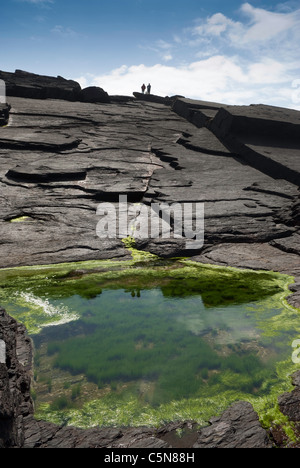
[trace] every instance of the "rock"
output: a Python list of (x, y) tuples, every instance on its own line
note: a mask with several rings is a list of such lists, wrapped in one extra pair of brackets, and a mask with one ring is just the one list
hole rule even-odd
[(28, 417), (26, 421), (25, 430), (25, 438), (23, 448), (81, 448), (112, 448), (116, 449), (137, 448), (145, 448), (150, 447), (154, 449), (170, 447), (167, 443), (157, 437), (155, 429), (143, 428), (124, 428), (120, 429), (116, 428), (94, 428), (86, 430), (72, 427), (59, 427), (53, 424), (35, 420), (34, 418)]
[(282, 395), (278, 398), (278, 402), (280, 410), (284, 415), (288, 417), (289, 420), (295, 422), (300, 423), (300, 370), (293, 375), (292, 382), (295, 388), (292, 392), (287, 392)]
[[(96, 234), (97, 217), (96, 212), (99, 202), (118, 203), (120, 194), (126, 195), (128, 203), (141, 203), (149, 206), (153, 203), (205, 203), (205, 247), (216, 249), (219, 244), (230, 243), (237, 247), (242, 243), (275, 243), (277, 248), (297, 255), (299, 250), (297, 215), (299, 195), (298, 187), (286, 180), (276, 181), (269, 175), (240, 161), (208, 127), (199, 128), (176, 114), (170, 107), (160, 103), (135, 100), (121, 103), (95, 104), (55, 100), (51, 101), (23, 99), (11, 97), (10, 126), (0, 131), (1, 184), (2, 208), (0, 256), (2, 267), (53, 262), (58, 260), (73, 261), (129, 256), (120, 239), (100, 240)], [(199, 254), (200, 250), (187, 252), (184, 240), (168, 239), (146, 239), (139, 243), (143, 249), (167, 257)], [(15, 224), (6, 221), (25, 216), (31, 221)], [(200, 102), (201, 110), (209, 108), (209, 103)], [(209, 110), (218, 112), (218, 105), (212, 103)], [(22, 248), (26, 242), (26, 253)], [(180, 98), (175, 101), (186, 102)]]
[(67, 164), (67, 166), (63, 161), (56, 164), (52, 163), (50, 166), (48, 160), (44, 166), (42, 160), (38, 164), (34, 164), (25, 166), (17, 166), (13, 169), (9, 170), (6, 176), (6, 178), (29, 183), (48, 182), (57, 181), (84, 180), (86, 177), (86, 170), (78, 168), (77, 169)]
[(33, 405), (30, 394), (31, 368), (32, 352), (30, 339), (26, 336), (26, 331), (24, 327), (18, 324), (15, 320), (8, 316), (4, 310), (0, 307), (0, 340), (5, 343), (6, 358), (4, 363), (0, 361), (0, 448), (7, 448), (22, 447), (24, 439), (24, 419), (28, 416), (33, 414)]
[(239, 155), (245, 162), (276, 179), (285, 179), (299, 186), (300, 184), (300, 159), (299, 155), (300, 137), (300, 118), (299, 111), (270, 106), (260, 105), (253, 106), (227, 106), (220, 109), (210, 124), (210, 128), (218, 138), (220, 138), (229, 149)]
[(158, 104), (171, 105), (173, 101), (171, 98), (167, 97), (163, 97), (151, 94), (145, 94), (137, 92), (134, 92), (133, 94), (135, 98), (142, 101), (158, 103)]
[(102, 88), (93, 86), (95, 87), (89, 87), (84, 89), (80, 91), (79, 95), (78, 100), (82, 102), (97, 103), (109, 103), (110, 99), (108, 95)]
[(6, 95), (36, 99), (62, 99), (74, 101), (81, 89), (80, 85), (74, 81), (65, 79), (61, 77), (54, 78), (56, 77), (43, 76), (27, 72), (20, 70), (16, 70), (15, 73), (11, 73), (0, 71), (0, 79), (4, 80), (6, 84)]
[(204, 101), (201, 101), (184, 98), (179, 97), (173, 103), (172, 107), (173, 111), (195, 125), (196, 127), (200, 128), (205, 126), (209, 124), (210, 120), (215, 117), (220, 108), (224, 106), (223, 104)]
[[(8, 84), (11, 108), (8, 128), (0, 128), (0, 182), (1, 186), (0, 257), (2, 268), (103, 259), (129, 259), (130, 255), (120, 238), (100, 239), (95, 232), (98, 221), (97, 209), (101, 203), (108, 202), (118, 211), (120, 194), (127, 197), (129, 207), (151, 207), (153, 203), (169, 205), (176, 203), (183, 205), (205, 204), (205, 237), (203, 247), (187, 251), (185, 238), (174, 240), (172, 217), (169, 224), (170, 236), (153, 239), (148, 237), (137, 241), (138, 248), (165, 257), (189, 257), (199, 262), (236, 267), (279, 271), (296, 278), (288, 302), (300, 308), (299, 217), (299, 112), (267, 106), (234, 106), (190, 100), (180, 97), (164, 98), (148, 95), (110, 98), (110, 102), (80, 102), (80, 95), (84, 90), (82, 100), (96, 100), (103, 93), (98, 89), (81, 90), (78, 84), (60, 78), (43, 77), (18, 71), (14, 74), (0, 75)], [(174, 425), (155, 431), (148, 428), (80, 430), (60, 427), (33, 420), (29, 388), (31, 350), (24, 331), (2, 311), (0, 319), (0, 338), (5, 344), (5, 352), (10, 361), (0, 363), (0, 435), (2, 446), (50, 447), (107, 447), (166, 447), (180, 441), (174, 439)], [(193, 432), (188, 443), (203, 446), (270, 446), (250, 405), (243, 403), (229, 410), (198, 433)], [(297, 418), (297, 386), (290, 405), (286, 396), (281, 400), (282, 410)], [(196, 223), (195, 215), (188, 218)], [(23, 222), (13, 223), (18, 217)], [(121, 232), (125, 238), (129, 232)], [(23, 98), (11, 94), (28, 96)]]
[(57, 152), (78, 147), (81, 141), (80, 139), (74, 138), (67, 135), (55, 135), (45, 132), (37, 131), (27, 132), (18, 128), (8, 127), (1, 130), (0, 137), (0, 147), (9, 149), (22, 150), (39, 150), (49, 152)]
[(10, 105), (6, 104), (4, 104), (0, 102), (0, 127), (2, 127), (8, 124), (9, 116), (10, 109), (11, 109)]
[(15, 73), (0, 71), (0, 79), (4, 81), (6, 85), (6, 95), (11, 96), (34, 99), (56, 99), (70, 101), (76, 101), (96, 103), (98, 102), (105, 103), (110, 101), (108, 94), (101, 87), (89, 87), (82, 90), (80, 84), (72, 80), (67, 80), (60, 76), (56, 77), (44, 76), (39, 75), (20, 70), (16, 70)]
[(224, 412), (220, 418), (215, 418), (211, 420), (211, 425), (200, 430), (198, 439), (193, 448), (201, 449), (206, 448), (253, 448), (272, 448), (272, 444), (266, 432), (261, 426), (257, 415), (250, 404), (246, 402), (239, 402), (234, 405)]

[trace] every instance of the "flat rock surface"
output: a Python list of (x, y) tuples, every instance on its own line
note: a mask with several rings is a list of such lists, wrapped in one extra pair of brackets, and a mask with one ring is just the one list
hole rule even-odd
[[(124, 259), (130, 257), (121, 240), (130, 232), (122, 232), (112, 238), (99, 238), (96, 232), (99, 215), (97, 209), (105, 203), (119, 209), (119, 195), (126, 196), (130, 207), (159, 205), (169, 206), (177, 202), (180, 206), (203, 204), (205, 215), (204, 246), (187, 251), (185, 239), (174, 239), (172, 217), (169, 222), (170, 236), (153, 239), (149, 237), (137, 240), (137, 247), (164, 257), (189, 256), (199, 262), (253, 269), (278, 271), (295, 277), (289, 302), (300, 308), (300, 260), (299, 224), (300, 215), (298, 171), (299, 151), (299, 112), (261, 106), (236, 107), (181, 99), (171, 100), (157, 99), (113, 99), (108, 103), (86, 103), (55, 99), (40, 99), (34, 98), (9, 97), (10, 111), (8, 126), (0, 129), (0, 198), (1, 202), (0, 225), (0, 264), (2, 268), (113, 258)], [(33, 421), (28, 410), (24, 419), (27, 446), (92, 446), (135, 447), (139, 446), (164, 447), (172, 444), (168, 438), (149, 429), (126, 431), (113, 430), (108, 434), (91, 430), (88, 434)], [(270, 446), (265, 433), (259, 426), (256, 416), (248, 405), (242, 404), (226, 412), (226, 417), (212, 421), (193, 442), (199, 446)], [(8, 392), (9, 376), (3, 368), (3, 393), (6, 397), (8, 414), (13, 414)], [(276, 141), (262, 135), (260, 128), (262, 120), (267, 130), (276, 128)], [(21, 340), (17, 353), (22, 354), (25, 340)], [(245, 122), (250, 123), (250, 133), (244, 132)], [(190, 218), (197, 227), (197, 219), (190, 213)], [(21, 366), (28, 366), (23, 358)]]
[(239, 402), (234, 405), (224, 412), (220, 418), (215, 418), (211, 421), (211, 425), (199, 431), (199, 438), (193, 447), (198, 449), (205, 448), (265, 448), (272, 448), (272, 444), (265, 431), (260, 424), (258, 418), (251, 405), (244, 402)]
[[(51, 100), (26, 99), (10, 97), (11, 108), (8, 126), (0, 130), (0, 171), (1, 201), (0, 230), (1, 238), (0, 251), (1, 267), (7, 267), (108, 258), (126, 258), (128, 254), (120, 238), (100, 239), (95, 232), (99, 220), (97, 209), (100, 203), (111, 202), (117, 209), (120, 194), (127, 196), (128, 203), (155, 204), (188, 204), (203, 203), (205, 212), (205, 241), (203, 250), (188, 252), (194, 256), (203, 253), (212, 257), (225, 245), (233, 245), (225, 262), (226, 252), (223, 248), (223, 262), (230, 264), (241, 244), (254, 246), (252, 250), (255, 254), (257, 245), (262, 245), (263, 258), (250, 261), (252, 268), (260, 267), (263, 262), (268, 265), (267, 253), (269, 246), (284, 259), (286, 253), (299, 261), (299, 186), (279, 174), (274, 180), (272, 165), (261, 170), (246, 162), (237, 154), (229, 149), (226, 142), (233, 132), (221, 139), (208, 125), (199, 128), (173, 110), (170, 105), (136, 99), (120, 102), (97, 104)], [(263, 115), (267, 122), (274, 121), (287, 123), (290, 115), (291, 125), (298, 126), (299, 112), (267, 107), (247, 106), (243, 108), (227, 107), (236, 120), (243, 113), (255, 121), (256, 111), (260, 120)], [(162, 256), (187, 255), (183, 240), (172, 239), (170, 233), (170, 239), (143, 239), (142, 248)], [(193, 101), (179, 98), (179, 105), (219, 112), (222, 104)], [(287, 140), (282, 140), (281, 164), (286, 165), (285, 150), (290, 150)], [(294, 160), (299, 160), (299, 147), (293, 147)], [(280, 271), (285, 268), (280, 262), (273, 267)], [(251, 138), (255, 137), (255, 123)], [(24, 221), (18, 223), (10, 222), (19, 219)]]

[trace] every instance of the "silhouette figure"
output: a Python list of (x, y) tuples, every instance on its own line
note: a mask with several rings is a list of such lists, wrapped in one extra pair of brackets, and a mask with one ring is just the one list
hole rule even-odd
[(143, 95), (145, 93), (146, 87), (144, 83), (141, 88)]
[(147, 93), (150, 94), (151, 92), (151, 87), (150, 82), (147, 87)]

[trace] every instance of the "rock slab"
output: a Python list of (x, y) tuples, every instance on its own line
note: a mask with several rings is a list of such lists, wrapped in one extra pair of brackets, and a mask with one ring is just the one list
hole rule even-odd
[(93, 102), (91, 103), (99, 102), (103, 103), (111, 101), (107, 93), (101, 87), (89, 87), (82, 90), (80, 84), (75, 81), (66, 79), (60, 76), (56, 77), (38, 75), (21, 70), (16, 70), (15, 73), (0, 71), (0, 79), (4, 81), (6, 85), (6, 95), (33, 99), (60, 99), (68, 101)]

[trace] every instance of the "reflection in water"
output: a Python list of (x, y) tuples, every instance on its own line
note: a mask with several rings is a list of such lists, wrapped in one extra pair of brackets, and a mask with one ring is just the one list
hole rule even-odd
[(55, 422), (89, 426), (95, 424), (156, 424), (160, 421), (182, 418), (203, 420), (216, 414), (228, 403), (237, 399), (266, 398), (286, 380), (279, 376), (280, 363), (289, 360), (292, 340), (298, 337), (298, 312), (282, 303), (284, 281), (273, 275), (246, 272), (244, 276), (224, 269), (220, 271), (203, 270), (198, 266), (187, 271), (176, 264), (154, 270), (132, 270), (108, 276), (97, 271), (90, 274), (68, 272), (50, 277), (40, 282), (29, 278), (7, 289), (2, 301), (10, 313), (26, 323), (34, 341), (36, 351), (35, 364), (35, 390), (37, 415)]

